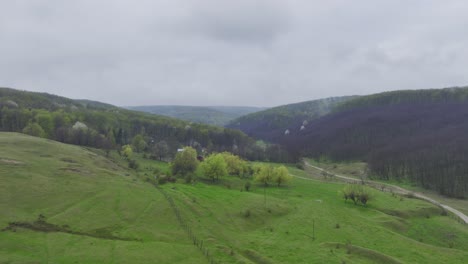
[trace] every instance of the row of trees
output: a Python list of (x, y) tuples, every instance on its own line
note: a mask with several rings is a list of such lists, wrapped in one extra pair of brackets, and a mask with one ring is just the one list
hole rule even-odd
[(274, 167), (270, 165), (261, 165), (253, 166), (238, 156), (228, 152), (225, 152), (212, 154), (205, 158), (203, 162), (198, 162), (196, 150), (190, 147), (186, 147), (182, 151), (178, 152), (175, 158), (171, 164), (172, 175), (181, 178), (190, 178), (198, 169), (200, 174), (214, 182), (218, 181), (220, 177), (229, 176), (236, 176), (242, 178), (252, 178), (256, 181), (266, 186), (273, 184), (280, 186), (288, 183), (292, 178), (285, 166)]

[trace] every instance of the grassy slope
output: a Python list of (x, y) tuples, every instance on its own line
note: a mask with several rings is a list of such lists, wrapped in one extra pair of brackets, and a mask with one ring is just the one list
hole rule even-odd
[[(337, 263), (394, 263), (398, 261), (406, 263), (463, 263), (468, 257), (468, 228), (449, 217), (440, 216), (439, 209), (423, 201), (396, 197), (372, 190), (374, 199), (367, 208), (344, 202), (337, 193), (343, 188), (343, 184), (296, 179), (287, 187), (280, 188), (272, 187), (266, 189), (266, 207), (263, 187), (254, 185), (251, 192), (240, 191), (245, 181), (234, 177), (225, 177), (220, 184), (212, 185), (201, 180), (195, 184), (166, 184), (161, 187), (173, 197), (183, 216), (217, 261), (223, 263)], [(76, 147), (12, 133), (0, 133), (0, 207), (3, 212), (0, 216), (0, 228), (12, 221), (34, 220), (38, 214), (44, 214), (49, 222), (61, 225), (66, 224), (75, 230), (99, 234), (106, 230), (119, 237), (141, 239), (141, 242), (104, 239), (60, 233), (41, 233), (20, 229), (16, 232), (0, 232), (0, 262), (33, 262), (142, 263), (207, 263), (201, 253), (192, 245), (178, 225), (173, 213), (162, 196), (154, 187), (142, 181), (156, 167), (167, 166), (138, 158), (141, 168), (138, 173), (128, 171), (95, 153)], [(291, 174), (309, 178), (305, 172), (291, 168)], [(315, 240), (311, 239), (313, 222), (315, 225)], [(12, 160), (23, 163), (13, 165)]]
[[(450, 206), (464, 213), (464, 214), (468, 214), (468, 200), (464, 199), (459, 199), (447, 197), (439, 194), (434, 191), (428, 190), (418, 186), (414, 183), (401, 181), (392, 180), (388, 181), (380, 180), (373, 177), (372, 180), (395, 185), (402, 187), (406, 189), (422, 193), (425, 195), (442, 203)], [(363, 177), (367, 178), (367, 167), (366, 163), (362, 162), (333, 162), (329, 161), (323, 162), (317, 162), (316, 160), (308, 159), (308, 162), (326, 170), (337, 174), (342, 175), (359, 178)]]
[[(0, 133), (0, 197), (0, 228), (5, 227), (9, 221), (33, 221), (40, 214), (46, 215), (48, 222), (59, 225), (69, 225), (72, 230), (98, 235), (108, 233), (127, 239), (137, 239), (143, 241), (129, 241), (106, 239), (62, 233), (45, 233), (19, 229), (15, 232), (0, 232), (0, 263), (30, 263), (38, 261), (42, 263), (191, 263), (205, 263), (204, 257), (190, 242), (185, 234), (179, 228), (171, 210), (161, 194), (153, 187), (136, 179), (133, 175), (104, 158), (77, 146), (67, 145), (14, 133)], [(13, 165), (12, 160), (21, 163)]]
[[(390, 256), (402, 262), (413, 263), (438, 263), (446, 261), (453, 263), (463, 263), (468, 256), (468, 229), (450, 218), (441, 216), (438, 208), (419, 200), (405, 199), (373, 191), (374, 201), (366, 208), (343, 202), (338, 193), (344, 185), (295, 179), (295, 183), (289, 188), (267, 188), (267, 209), (264, 208), (263, 188), (254, 188), (253, 192), (241, 192), (237, 189), (215, 188), (200, 184), (195, 186), (187, 185), (177, 185), (176, 189), (171, 189), (171, 185), (164, 186), (178, 199), (181, 208), (186, 208), (185, 213), (202, 236), (208, 238), (211, 248), (217, 248), (217, 257), (225, 263), (232, 259), (257, 261), (261, 259), (260, 263), (302, 263), (312, 263), (339, 262), (343, 260), (349, 263), (381, 263)], [(346, 243), (369, 250), (351, 250), (351, 254), (347, 254)], [(311, 239), (313, 222), (315, 222), (315, 241)], [(246, 216), (246, 210), (250, 211), (250, 216)], [(448, 245), (453, 245), (455, 249), (450, 249)], [(301, 174), (298, 170), (293, 174)]]

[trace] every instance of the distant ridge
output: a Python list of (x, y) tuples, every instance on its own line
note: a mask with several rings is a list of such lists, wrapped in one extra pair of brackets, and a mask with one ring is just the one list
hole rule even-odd
[[(279, 106), (242, 116), (230, 122), (226, 127), (238, 129), (251, 136), (260, 139), (273, 141), (281, 135), (292, 126), (301, 123), (310, 121), (325, 115), (331, 112), (335, 106), (343, 102), (356, 98), (358, 96), (345, 96), (341, 97), (334, 97), (303, 102)], [(297, 128), (301, 128), (300, 124)]]
[(259, 107), (237, 106), (189, 106), (167, 105), (151, 105), (147, 106), (129, 106), (124, 108), (132, 110), (140, 111), (172, 117), (192, 122), (223, 126), (232, 120), (243, 115), (263, 110), (264, 108)]

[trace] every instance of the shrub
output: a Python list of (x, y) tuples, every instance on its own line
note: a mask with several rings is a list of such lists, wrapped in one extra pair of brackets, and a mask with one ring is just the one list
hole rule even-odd
[(360, 203), (365, 206), (366, 206), (367, 203), (371, 198), (369, 191), (369, 190), (361, 185), (348, 185), (343, 189), (342, 193), (345, 200), (346, 202), (348, 199), (353, 200), (354, 204)]
[(137, 170), (139, 166), (139, 165), (136, 160), (130, 159), (132, 160), (129, 160), (128, 164), (129, 168)]
[(249, 181), (245, 183), (244, 187), (247, 192), (250, 191), (251, 185), (251, 184)]

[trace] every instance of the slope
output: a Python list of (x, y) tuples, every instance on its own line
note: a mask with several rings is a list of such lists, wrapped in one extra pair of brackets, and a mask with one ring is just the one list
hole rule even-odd
[[(313, 180), (303, 171), (290, 168), (291, 173), (306, 179), (296, 179), (287, 187), (263, 187), (253, 184), (250, 192), (238, 191), (247, 179), (223, 177), (219, 184), (206, 183), (202, 177), (196, 184), (173, 183), (160, 186), (162, 193), (142, 179), (161, 164), (148, 160), (141, 161), (144, 166), (137, 171), (129, 171), (96, 152), (78, 147), (13, 133), (0, 133), (0, 177), (2, 182), (0, 196), (0, 225), (3, 229), (11, 222), (35, 222), (41, 214), (48, 230), (33, 230), (22, 227), (4, 229), (0, 234), (0, 262), (119, 263), (208, 263), (207, 259), (187, 236), (177, 219), (182, 218), (193, 234), (208, 252), (212, 263), (439, 263), (464, 263), (468, 255), (468, 228), (448, 216), (443, 216), (440, 209), (426, 202), (392, 195), (371, 190), (373, 199), (366, 208), (345, 202), (337, 194), (345, 185), (338, 183), (325, 183)], [(177, 208), (176, 213), (168, 200)]]
[[(153, 187), (138, 180), (135, 174), (101, 156), (80, 147), (14, 133), (0, 133), (0, 210), (0, 230), (0, 263), (7, 263), (170, 263), (205, 263), (206, 259), (194, 246), (177, 224), (169, 206), (162, 195)], [(38, 230), (16, 227), (6, 230), (9, 223), (36, 222), (42, 218), (45, 223), (36, 225)]]
[(333, 113), (313, 121), (303, 130), (294, 130), (286, 137), (282, 137), (281, 142), (293, 151), (315, 158), (327, 157), (336, 160), (362, 160), (368, 162), (371, 175), (382, 179), (409, 180), (415, 182), (424, 187), (449, 196), (462, 198), (468, 196), (468, 140), (466, 136), (468, 132), (468, 88), (440, 89), (390, 92), (362, 97), (345, 102), (334, 109)]
[(305, 125), (309, 122), (328, 113), (338, 104), (355, 98), (355, 96), (343, 96), (316, 100), (280, 106), (257, 112), (237, 118), (229, 123), (227, 127), (241, 130), (248, 135), (258, 139), (270, 141), (275, 141), (283, 135), (287, 129), (300, 129), (303, 124)]
[(142, 145), (145, 151), (152, 151), (159, 142), (168, 147), (168, 156), (174, 155), (178, 148), (190, 145), (200, 150), (204, 148), (210, 151), (220, 151), (236, 149), (239, 155), (249, 158), (262, 157), (269, 154), (263, 150), (254, 146), (253, 140), (240, 131), (209, 125), (193, 123), (169, 117), (129, 110), (98, 102), (86, 100), (74, 100), (44, 93), (22, 91), (6, 88), (0, 88), (0, 131), (19, 132), (72, 144), (108, 149), (115, 149), (127, 144), (132, 144), (135, 137), (140, 135), (146, 143)]

